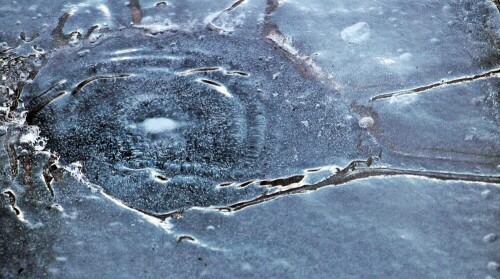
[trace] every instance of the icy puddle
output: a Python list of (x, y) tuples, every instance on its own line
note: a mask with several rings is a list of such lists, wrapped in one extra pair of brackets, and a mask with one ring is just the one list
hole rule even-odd
[[(225, 37), (207, 32), (194, 34), (163, 35), (151, 39), (137, 32), (133, 37), (113, 36), (104, 39), (83, 56), (64, 52), (51, 58), (22, 96), (33, 111), (29, 118), (30, 124), (40, 126), (43, 136), (48, 138), (47, 148), (59, 154), (63, 163), (81, 162), (83, 174), (93, 183), (101, 186), (109, 193), (133, 207), (154, 212), (172, 211), (194, 206), (209, 206), (222, 205), (251, 197), (266, 190), (259, 187), (247, 187), (243, 190), (232, 187), (221, 189), (216, 185), (228, 182), (243, 183), (251, 179), (273, 179), (302, 173), (306, 168), (318, 167), (365, 155), (356, 148), (357, 137), (361, 130), (354, 117), (329, 87), (313, 79), (304, 78), (284, 55), (275, 52), (270, 45), (261, 40)], [(65, 83), (51, 90), (52, 84), (59, 84), (62, 79)]]
[(500, 19), (497, 1), (372, 1), (232, 0), (208, 1), (188, 0), (112, 2), (97, 0), (42, 0), (35, 3), (1, 2), (0, 15), (5, 28), (0, 30), (0, 225), (0, 277), (53, 278), (178, 278), (497, 278), (499, 273), (498, 242), (499, 167), (498, 94), (500, 68), (498, 42)]

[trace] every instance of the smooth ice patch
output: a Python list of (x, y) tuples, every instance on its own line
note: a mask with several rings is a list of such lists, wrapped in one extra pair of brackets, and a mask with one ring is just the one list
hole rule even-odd
[(140, 125), (140, 127), (146, 131), (148, 133), (154, 134), (172, 131), (179, 127), (179, 123), (171, 119), (167, 118), (151, 118), (144, 120)]
[(355, 24), (348, 27), (347, 27), (341, 31), (341, 37), (345, 42), (357, 44), (364, 42), (368, 40), (370, 36), (370, 29), (368, 23), (364, 22), (359, 22)]

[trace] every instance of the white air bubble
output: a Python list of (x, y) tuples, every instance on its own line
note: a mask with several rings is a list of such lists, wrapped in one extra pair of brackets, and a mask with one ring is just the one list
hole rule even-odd
[(366, 129), (367, 129), (373, 126), (374, 125), (374, 121), (373, 118), (369, 117), (362, 117), (364, 118), (360, 119), (358, 123), (361, 128)]
[(179, 127), (179, 123), (171, 119), (167, 118), (151, 118), (144, 120), (139, 126), (143, 129), (148, 133), (155, 134), (173, 131), (174, 130)]

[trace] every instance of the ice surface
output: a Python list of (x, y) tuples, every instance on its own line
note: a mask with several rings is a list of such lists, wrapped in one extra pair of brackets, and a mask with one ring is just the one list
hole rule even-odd
[[(25, 89), (24, 99), (34, 100), (27, 105), (33, 108), (44, 102), (34, 98), (44, 88), (65, 78), (66, 83), (58, 88), (69, 92), (54, 100), (33, 117), (33, 122), (42, 127), (45, 136), (49, 138), (48, 148), (59, 153), (65, 163), (82, 162), (90, 180), (138, 208), (161, 212), (193, 206), (209, 206), (233, 199), (229, 193), (246, 196), (249, 190), (239, 191), (232, 189), (216, 190), (213, 186), (224, 182), (281, 177), (301, 173), (304, 169), (343, 162), (347, 158), (361, 153), (356, 148), (356, 131), (360, 130), (347, 108), (319, 81), (305, 80), (295, 70), (295, 66), (261, 40), (224, 37), (208, 33), (202, 38), (196, 35), (163, 36), (159, 38), (147, 38), (137, 33), (136, 39), (117, 37), (106, 38), (87, 55), (54, 58), (47, 66), (40, 70), (39, 76), (51, 77), (37, 79)], [(170, 179), (167, 187), (150, 178), (148, 169), (152, 169)], [(249, 52), (241, 52), (236, 46), (252, 46)], [(278, 80), (272, 78), (277, 71), (284, 72)], [(140, 52), (133, 48), (139, 41), (143, 47)], [(103, 53), (110, 53), (111, 57), (103, 57)], [(169, 46), (158, 48), (154, 44)], [(303, 130), (305, 120), (309, 124)], [(159, 134), (166, 129), (171, 132)]]
[(499, 276), (499, 130), (500, 18), (497, 1), (454, 0), (408, 1), (382, 0), (262, 1), (258, 0), (184, 1), (131, 0), (122, 2), (102, 0), (0, 1), (0, 205), (0, 277), (49, 278), (421, 278), (495, 278)]

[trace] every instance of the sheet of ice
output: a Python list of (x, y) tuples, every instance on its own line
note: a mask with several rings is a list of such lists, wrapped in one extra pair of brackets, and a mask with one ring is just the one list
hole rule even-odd
[[(378, 0), (260, 1), (136, 0), (0, 1), (0, 17), (4, 26), (0, 33), (0, 277), (51, 278), (156, 278), (161, 277), (184, 278), (496, 278), (499, 274), (498, 206), (500, 196), (498, 171), (499, 113), (498, 83), (500, 19), (497, 2), (468, 0)], [(306, 194), (301, 186), (328, 178), (331, 184)], [(385, 168), (393, 171), (374, 178), (370, 175)], [(414, 172), (422, 176), (395, 175), (398, 170)]]

